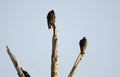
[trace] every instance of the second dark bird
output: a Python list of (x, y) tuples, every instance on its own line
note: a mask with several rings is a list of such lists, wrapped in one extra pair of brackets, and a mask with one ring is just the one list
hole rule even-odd
[(83, 39), (80, 40), (79, 45), (81, 50), (81, 54), (85, 54), (85, 50), (87, 47), (87, 40), (84, 36)]
[(47, 19), (48, 29), (52, 29), (50, 28), (55, 26), (55, 15), (54, 10), (51, 10), (47, 15)]
[(21, 68), (22, 72), (23, 72), (25, 77), (30, 77), (30, 76), (27, 71), (26, 71)]

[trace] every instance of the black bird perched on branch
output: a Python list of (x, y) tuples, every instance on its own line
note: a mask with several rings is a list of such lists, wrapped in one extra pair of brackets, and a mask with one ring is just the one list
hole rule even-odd
[(25, 77), (30, 77), (30, 76), (27, 71), (23, 70), (23, 68), (21, 68), (22, 72), (23, 72)]
[(87, 47), (87, 40), (84, 36), (83, 39), (80, 40), (79, 45), (81, 50), (81, 54), (85, 54), (85, 50)]
[(54, 10), (51, 10), (47, 15), (47, 19), (48, 29), (52, 29), (50, 28), (55, 26), (55, 15)]

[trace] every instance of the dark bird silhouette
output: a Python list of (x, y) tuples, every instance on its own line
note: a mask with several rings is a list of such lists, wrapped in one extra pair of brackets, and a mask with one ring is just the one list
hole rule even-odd
[(84, 36), (83, 39), (80, 40), (79, 45), (81, 50), (81, 54), (85, 54), (85, 50), (87, 47), (87, 40)]
[(30, 77), (30, 76), (27, 71), (23, 70), (23, 68), (21, 68), (22, 72), (23, 72), (25, 77)]
[(48, 29), (52, 29), (50, 28), (55, 26), (55, 15), (54, 10), (51, 10), (47, 15), (47, 19)]

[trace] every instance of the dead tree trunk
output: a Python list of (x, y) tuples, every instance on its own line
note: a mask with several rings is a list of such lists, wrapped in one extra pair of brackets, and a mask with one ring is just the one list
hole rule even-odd
[(25, 77), (24, 74), (21, 69), (19, 65), (15, 56), (11, 53), (9, 48), (7, 47), (9, 46), (6, 46), (8, 54), (13, 63), (14, 66), (17, 72), (19, 77)]
[(51, 62), (51, 77), (58, 77), (58, 32), (56, 26), (53, 27), (53, 31), (52, 44), (52, 49)]

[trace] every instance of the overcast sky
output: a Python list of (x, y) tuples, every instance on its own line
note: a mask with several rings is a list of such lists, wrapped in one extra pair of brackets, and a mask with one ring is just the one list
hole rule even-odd
[(0, 0), (0, 77), (18, 77), (15, 69), (6, 51), (6, 44), (11, 49), (12, 53), (16, 56), (19, 63), (21, 67), (27, 71), (28, 71), (31, 76), (32, 77), (50, 77), (51, 66), (52, 34), (52, 30), (48, 29), (46, 16), (49, 11), (53, 9), (55, 11), (56, 17), (56, 21), (55, 23), (58, 29), (59, 39), (58, 38), (59, 54), (59, 77), (67, 77), (77, 57), (80, 52), (79, 47), (79, 40), (83, 38), (85, 36), (88, 40), (88, 46), (85, 54), (75, 73), (75, 77), (120, 77), (120, 55), (119, 57), (120, 51), (120, 0), (73, 0), (75, 1), (69, 0), (15, 0)]

